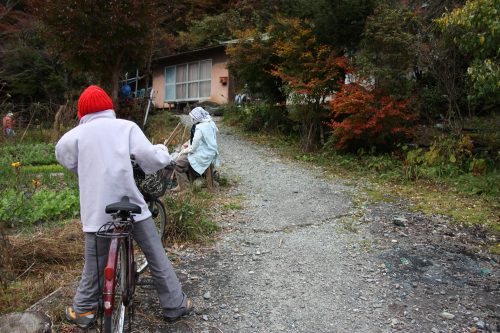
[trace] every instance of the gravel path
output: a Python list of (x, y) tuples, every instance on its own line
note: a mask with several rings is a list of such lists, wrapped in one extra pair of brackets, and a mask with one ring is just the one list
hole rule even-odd
[(237, 180), (237, 186), (232, 187), (229, 195), (241, 200), (243, 208), (232, 212), (220, 211), (223, 233), (215, 245), (206, 248), (184, 251), (175, 259), (184, 288), (195, 301), (196, 313), (173, 325), (152, 326), (147, 332), (240, 332), (244, 333), (305, 332), (444, 332), (498, 332), (500, 305), (498, 256), (471, 254), (477, 252), (476, 243), (486, 242), (487, 235), (450, 225), (449, 220), (442, 216), (426, 216), (410, 210), (409, 204), (398, 198), (371, 204), (353, 187), (338, 179), (326, 180), (320, 169), (281, 159), (273, 150), (244, 141), (222, 126), (219, 141), (223, 164), (219, 170), (229, 178)]
[[(138, 288), (133, 332), (150, 333), (173, 333), (196, 332), (203, 333), (348, 332), (475, 333), (500, 331), (500, 257), (481, 250), (490, 244), (495, 244), (495, 236), (478, 228), (465, 228), (454, 224), (445, 216), (422, 214), (411, 210), (411, 204), (399, 198), (387, 197), (378, 203), (370, 203), (356, 187), (369, 184), (349, 185), (338, 179), (326, 180), (320, 169), (282, 159), (273, 150), (244, 141), (221, 124), (219, 141), (222, 164), (219, 170), (223, 176), (236, 181), (227, 194), (236, 202), (240, 202), (243, 208), (230, 211), (221, 208), (215, 215), (223, 230), (215, 242), (206, 246), (177, 249), (169, 254), (186, 292), (195, 302), (196, 312), (174, 323), (163, 322), (155, 291), (147, 287)], [(42, 310), (50, 304), (68, 303), (69, 292), (36, 306)]]
[(220, 239), (213, 247), (183, 252), (177, 259), (181, 267), (179, 275), (187, 292), (193, 297), (197, 306), (196, 314), (172, 326), (163, 328), (159, 332), (275, 332), (381, 332), (387, 321), (386, 289), (376, 276), (383, 271), (372, 262), (365, 259), (368, 255), (361, 245), (370, 241), (367, 234), (346, 232), (340, 222), (356, 210), (351, 200), (355, 190), (339, 181), (324, 181), (320, 169), (312, 169), (280, 159), (273, 151), (242, 140), (225, 128), (221, 128), (219, 142), (223, 165), (218, 169), (226, 177), (237, 180), (237, 185), (231, 189), (230, 195), (241, 199), (243, 208), (224, 216), (221, 223), (224, 231)]
[[(218, 243), (218, 249), (231, 259), (229, 283), (226, 289), (218, 288), (231, 308), (238, 308), (237, 315), (220, 328), (225, 332), (347, 332), (374, 332), (384, 316), (383, 289), (378, 284), (368, 285), (362, 271), (376, 271), (375, 267), (364, 266), (359, 253), (351, 254), (351, 249), (361, 242), (366, 235), (345, 233), (337, 222), (354, 209), (350, 199), (353, 189), (338, 181), (326, 182), (322, 178), (319, 170), (307, 169), (300, 165), (280, 160), (275, 153), (240, 140), (227, 132), (221, 134), (221, 151), (224, 158), (227, 173), (241, 180), (233, 195), (243, 195), (245, 208), (241, 211), (236, 222), (227, 221), (235, 228)], [(357, 258), (361, 265), (355, 264), (353, 257)]]

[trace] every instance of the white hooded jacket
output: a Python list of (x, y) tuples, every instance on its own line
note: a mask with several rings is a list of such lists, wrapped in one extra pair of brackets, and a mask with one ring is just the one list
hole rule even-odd
[(146, 174), (150, 174), (164, 167), (170, 163), (170, 156), (167, 149), (164, 145), (152, 145), (138, 126), (133, 122), (116, 118), (113, 109), (88, 114), (81, 118), (79, 125), (68, 132), (60, 139), (56, 146), (56, 158), (65, 167), (77, 173), (79, 180), (81, 219), (84, 232), (95, 232), (105, 223), (110, 220), (110, 215), (105, 213), (105, 207), (112, 203), (120, 201), (123, 196), (128, 196), (131, 202), (140, 206), (142, 212), (134, 217), (137, 222), (152, 216), (145, 201), (135, 184), (130, 155), (134, 155), (136, 161)]

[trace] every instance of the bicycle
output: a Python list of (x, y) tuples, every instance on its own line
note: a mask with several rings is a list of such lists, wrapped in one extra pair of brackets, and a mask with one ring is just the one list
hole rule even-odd
[[(173, 167), (175, 166), (175, 162), (171, 162), (168, 166), (150, 175), (146, 175), (140, 167), (135, 161), (134, 156), (131, 156), (134, 178), (137, 186), (145, 200), (151, 213), (161, 239), (163, 244), (165, 239), (166, 231), (166, 227), (168, 222), (168, 218), (165, 206), (159, 198), (163, 196), (168, 188), (172, 188), (176, 184), (172, 181)], [(146, 258), (141, 249), (137, 246), (135, 251), (135, 255), (137, 259), (137, 271), (139, 274), (145, 271), (148, 266)]]
[[(135, 242), (132, 236), (134, 224), (134, 214), (141, 213), (141, 208), (129, 202), (129, 198), (125, 196), (121, 201), (106, 206), (105, 212), (112, 215), (112, 220), (103, 225), (96, 233), (97, 237), (111, 238), (107, 262), (104, 271), (104, 278), (103, 295), (101, 303), (101, 309), (103, 332), (107, 333), (116, 332), (123, 332), (127, 319), (131, 332), (133, 309), (132, 302), (136, 285), (152, 284), (139, 281), (139, 276), (148, 268), (148, 263), (141, 249)], [(137, 164), (132, 162), (134, 170), (134, 179), (147, 204), (163, 244), (167, 220), (166, 208), (159, 198), (165, 193), (171, 179), (166, 176), (171, 174), (172, 164), (151, 175), (145, 175)]]
[(124, 196), (120, 202), (113, 203), (107, 206), (105, 210), (113, 219), (102, 226), (96, 233), (97, 237), (111, 238), (108, 256), (106, 266), (104, 270), (104, 278), (102, 308), (102, 319), (103, 333), (122, 332), (127, 318), (130, 332), (131, 330), (131, 318), (133, 314), (133, 310), (132, 303), (136, 285), (139, 275), (137, 271), (137, 264), (134, 259), (134, 243), (132, 235), (134, 224), (134, 214), (142, 213), (139, 206), (129, 202), (129, 198)]

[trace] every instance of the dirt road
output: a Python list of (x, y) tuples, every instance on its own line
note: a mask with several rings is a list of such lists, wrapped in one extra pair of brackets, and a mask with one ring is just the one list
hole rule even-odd
[(240, 199), (243, 208), (230, 212), (221, 212), (223, 231), (215, 245), (204, 248), (179, 251), (173, 258), (185, 289), (196, 304), (196, 313), (174, 324), (162, 323), (154, 293), (145, 290), (136, 317), (146, 319), (137, 332), (432, 332), (498, 332), (500, 308), (498, 258), (474, 253), (479, 243), (486, 241), (486, 236), (477, 231), (449, 227), (445, 217), (424, 215), (410, 211), (408, 204), (397, 198), (374, 204), (365, 200), (358, 188), (369, 184), (347, 184), (341, 179), (326, 180), (321, 170), (281, 159), (271, 150), (244, 141), (222, 127), (219, 139), (223, 164), (220, 168), (221, 174), (238, 181), (229, 194)]
[[(282, 159), (272, 150), (245, 141), (221, 126), (220, 149), (223, 165), (218, 169), (225, 177), (237, 181), (228, 194), (241, 203), (242, 208), (229, 211), (221, 209), (217, 216), (223, 229), (215, 243), (201, 248), (176, 249), (171, 257), (186, 292), (195, 300), (196, 312), (173, 324), (163, 322), (154, 289), (141, 287), (138, 292), (134, 332), (150, 333), (219, 332), (227, 333), (330, 332), (499, 332), (500, 294), (499, 257), (480, 252), (479, 247), (492, 240), (482, 230), (466, 229), (451, 225), (445, 216), (428, 216), (412, 211), (410, 204), (398, 198), (386, 197), (382, 202), (370, 203), (360, 189), (371, 186), (365, 183), (326, 178), (320, 169)], [(37, 308), (42, 310), (47, 306), (40, 304)]]

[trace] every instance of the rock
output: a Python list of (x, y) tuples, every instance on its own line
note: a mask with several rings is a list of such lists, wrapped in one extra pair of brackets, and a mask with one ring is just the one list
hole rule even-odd
[(393, 218), (393, 224), (400, 227), (406, 227), (406, 222), (408, 222), (408, 220), (406, 218), (402, 217), (395, 217), (397, 218)]
[(450, 320), (455, 318), (455, 315), (452, 314), (445, 311), (443, 311), (440, 315), (441, 317), (446, 319), (450, 319)]
[(52, 323), (49, 317), (44, 314), (40, 312), (32, 311), (27, 312), (17, 313), (11, 313), (0, 316), (0, 332), (19, 333), (52, 333)]
[(202, 315), (202, 319), (205, 321), (208, 321), (208, 316), (206, 315)]
[(480, 320), (476, 322), (476, 324), (477, 328), (482, 329), (484, 329), (486, 326), (484, 321), (482, 320)]
[(438, 329), (434, 327), (431, 329), (431, 332), (434, 333), (439, 333), (440, 332), (439, 329)]
[(207, 300), (211, 298), (211, 294), (209, 291), (207, 292), (203, 295), (203, 298)]

